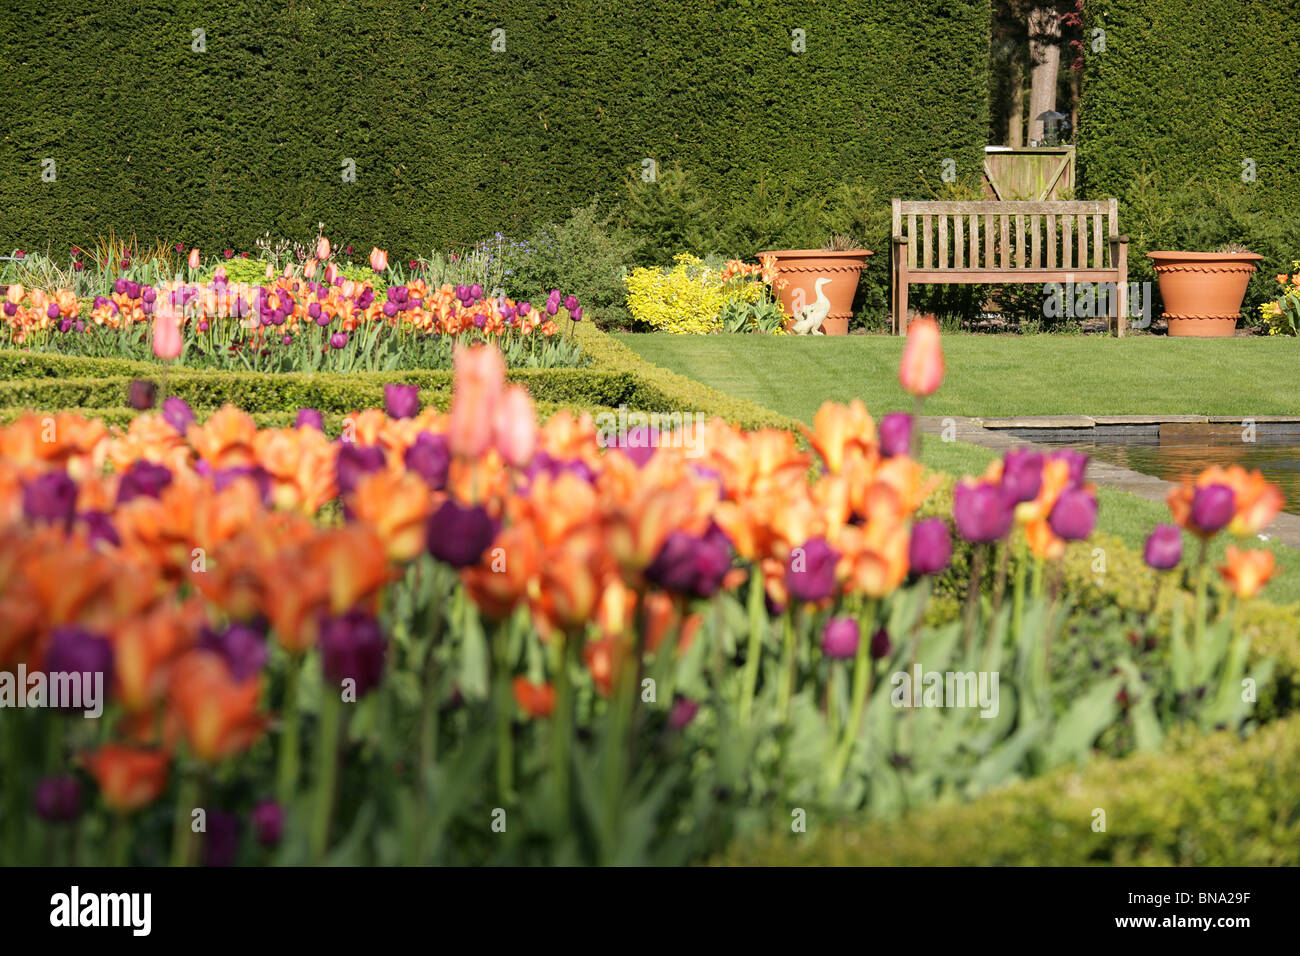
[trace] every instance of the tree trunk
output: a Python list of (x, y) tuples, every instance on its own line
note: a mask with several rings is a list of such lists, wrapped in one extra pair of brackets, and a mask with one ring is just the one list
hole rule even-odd
[(1061, 52), (1061, 26), (1058, 12), (1053, 7), (1039, 6), (1031, 10), (1028, 23), (1029, 45), (1031, 68), (1031, 86), (1029, 120), (1029, 138), (1032, 145), (1041, 145), (1044, 137), (1044, 122), (1039, 118), (1044, 112), (1055, 111)]
[(1018, 49), (1010, 58), (1009, 65), (1010, 74), (1009, 79), (1007, 107), (1007, 136), (1006, 145), (1015, 148), (1024, 146), (1024, 64)]

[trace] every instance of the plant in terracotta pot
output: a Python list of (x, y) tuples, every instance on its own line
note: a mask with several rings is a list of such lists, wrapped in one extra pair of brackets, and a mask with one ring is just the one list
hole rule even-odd
[(1293, 275), (1281, 274), (1275, 278), (1281, 289), (1279, 297), (1260, 306), (1260, 312), (1268, 326), (1270, 335), (1283, 334), (1293, 336), (1300, 335), (1300, 259), (1292, 262), (1295, 270)]
[(776, 286), (783, 310), (792, 317), (786, 328), (821, 332), (827, 335), (847, 335), (853, 301), (860, 276), (872, 251), (856, 247), (852, 240), (844, 236), (834, 236), (822, 249), (778, 250), (760, 253), (758, 257), (766, 269), (772, 269), (777, 277)]
[(1263, 256), (1236, 244), (1228, 244), (1210, 252), (1155, 251), (1147, 254), (1154, 264), (1170, 336), (1205, 337), (1229, 337), (1233, 335), (1240, 315), (1242, 301), (1251, 277)]

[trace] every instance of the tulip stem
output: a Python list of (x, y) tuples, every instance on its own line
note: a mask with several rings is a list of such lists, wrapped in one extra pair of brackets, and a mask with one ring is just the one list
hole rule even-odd
[(442, 588), (443, 577), (441, 567), (435, 562), (430, 575), (429, 585), (431, 592), (429, 608), (432, 620), (423, 662), (421, 714), (420, 719), (420, 782), (421, 792), (426, 792), (429, 769), (436, 759), (438, 730), (437, 725), (438, 711), (437, 688), (435, 680), (436, 651), (440, 642), (445, 608), (445, 597)]
[(750, 720), (763, 646), (763, 635), (765, 620), (765, 588), (761, 569), (756, 562), (751, 568), (748, 606), (749, 618), (749, 640), (744, 670), (738, 719), (741, 726), (747, 726)]
[(1013, 579), (1013, 597), (1012, 630), (1015, 640), (1019, 640), (1022, 630), (1026, 580), (1028, 568), (1028, 556), (1021, 547), (1017, 547), (1016, 562)]
[(182, 774), (178, 789), (175, 810), (171, 865), (175, 867), (186, 867), (192, 864), (192, 814), (200, 802), (200, 780), (196, 771)]
[(968, 656), (974, 639), (974, 633), (978, 622), (980, 597), (987, 545), (978, 542), (973, 548), (972, 561), (964, 614), (964, 646)]
[(318, 756), (318, 774), (316, 800), (311, 829), (311, 857), (316, 864), (322, 863), (328, 846), (338, 766), (338, 755), (342, 710), (341, 701), (336, 692), (327, 688), (322, 698), (321, 721)]
[(796, 646), (792, 604), (787, 606), (783, 616), (783, 646), (781, 664), (781, 672), (777, 705), (780, 722), (784, 724), (788, 718), (791, 697), (792, 697), (796, 666), (795, 653)]
[(1201, 538), (1197, 564), (1197, 573), (1195, 599), (1194, 644), (1194, 655), (1200, 655), (1204, 636), (1207, 612), (1207, 571), (1208, 543), (1207, 539)]
[(285, 676), (283, 711), (283, 731), (281, 736), (278, 766), (278, 799), (281, 805), (287, 807), (296, 793), (298, 787), (300, 759), (300, 709), (298, 705), (298, 693), (302, 654), (292, 653), (289, 658)]
[(558, 822), (562, 828), (567, 825), (569, 819), (570, 777), (570, 751), (573, 721), (572, 683), (570, 674), (569, 647), (571, 643), (566, 635), (562, 633), (555, 638), (552, 651), (554, 663), (556, 694), (556, 707), (552, 724), (552, 773), (556, 790)]
[(855, 655), (851, 703), (848, 721), (844, 727), (838, 751), (831, 767), (829, 780), (832, 791), (839, 787), (859, 734), (871, 682), (872, 663), (870, 649), (876, 610), (876, 600), (869, 600), (862, 611), (859, 620), (859, 640)]
[(509, 658), (509, 618), (498, 623), (494, 637), (497, 677), (497, 731), (498, 735), (497, 766), (498, 797), (503, 803), (510, 802), (513, 786), (513, 758), (512, 723), (513, 695), (511, 685), (511, 670)]
[(111, 826), (109, 841), (109, 865), (115, 867), (124, 867), (129, 865), (131, 834), (130, 818), (125, 813), (114, 813)]
[(909, 443), (909, 457), (918, 462), (921, 462), (921, 420), (924, 404), (924, 396), (918, 395), (914, 399), (914, 409), (911, 424), (911, 431)]

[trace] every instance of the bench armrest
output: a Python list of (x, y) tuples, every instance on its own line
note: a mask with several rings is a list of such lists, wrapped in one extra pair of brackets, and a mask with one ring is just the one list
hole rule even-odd
[(910, 240), (906, 237), (898, 235), (894, 235), (892, 238), (893, 244), (903, 245), (907, 245)]

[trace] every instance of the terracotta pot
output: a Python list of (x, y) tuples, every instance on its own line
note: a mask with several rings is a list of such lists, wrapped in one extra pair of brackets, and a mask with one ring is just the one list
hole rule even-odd
[(1245, 291), (1262, 255), (1248, 252), (1236, 253), (1157, 251), (1146, 254), (1154, 263), (1170, 336), (1209, 337), (1231, 337), (1234, 333)]
[[(829, 302), (829, 311), (820, 328), (827, 335), (846, 335), (852, 314), (852, 304), (860, 276), (872, 252), (864, 249), (841, 251), (813, 250), (782, 250), (759, 253), (760, 257), (775, 256), (777, 277), (786, 283), (776, 291), (783, 307), (791, 315), (818, 302), (817, 279), (826, 279), (821, 288), (822, 297)], [(793, 322), (786, 322), (786, 329), (792, 328)]]

